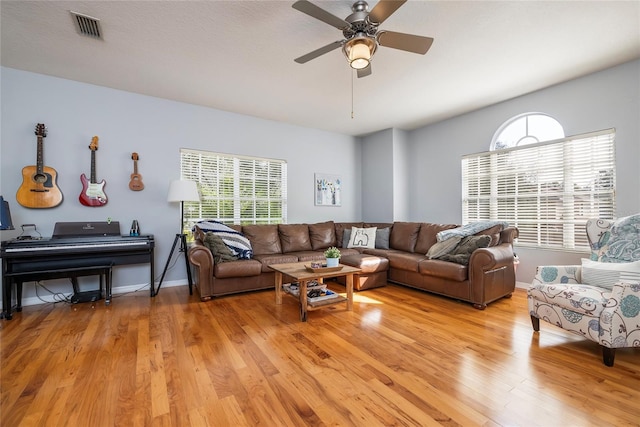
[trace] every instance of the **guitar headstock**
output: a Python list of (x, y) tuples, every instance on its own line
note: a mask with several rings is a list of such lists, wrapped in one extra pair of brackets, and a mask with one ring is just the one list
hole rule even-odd
[(134, 152), (133, 152), (131, 157), (133, 161), (138, 161), (139, 159), (138, 153)]
[(89, 146), (90, 150), (93, 151), (97, 151), (98, 149), (98, 136), (94, 136), (91, 141), (91, 143)]
[(38, 123), (35, 128), (35, 135), (41, 137), (46, 137), (47, 135), (47, 129), (45, 125), (46, 124)]

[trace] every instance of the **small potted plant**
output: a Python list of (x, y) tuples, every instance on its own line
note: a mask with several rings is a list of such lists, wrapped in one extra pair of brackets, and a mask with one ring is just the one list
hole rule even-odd
[(336, 247), (330, 247), (324, 251), (324, 254), (326, 258), (327, 263), (327, 267), (334, 267), (338, 266), (339, 262), (339, 259), (341, 255), (340, 250)]

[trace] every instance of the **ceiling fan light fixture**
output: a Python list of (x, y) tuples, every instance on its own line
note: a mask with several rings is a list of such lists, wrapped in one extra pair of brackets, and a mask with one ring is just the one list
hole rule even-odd
[(351, 67), (357, 70), (366, 68), (369, 64), (372, 57), (376, 49), (377, 45), (375, 40), (366, 36), (357, 36), (347, 41), (343, 47), (343, 51)]

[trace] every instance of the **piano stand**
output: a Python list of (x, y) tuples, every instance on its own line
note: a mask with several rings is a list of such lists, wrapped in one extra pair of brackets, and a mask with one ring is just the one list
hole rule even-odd
[(193, 293), (192, 288), (193, 288), (191, 271), (190, 266), (188, 259), (187, 248), (186, 235), (182, 233), (175, 234), (175, 236), (173, 244), (169, 255), (166, 262), (164, 269), (157, 287), (155, 293), (151, 296), (156, 296), (159, 292), (164, 278), (168, 268), (178, 242), (180, 242), (179, 252), (183, 252), (185, 261), (189, 290), (190, 295), (194, 294)]
[[(79, 292), (77, 277), (97, 275), (100, 277), (100, 285), (99, 292), (102, 293), (103, 287), (103, 277), (105, 285), (105, 305), (109, 305), (112, 297), (112, 275), (111, 273), (112, 265), (97, 266), (57, 269), (34, 272), (24, 272), (6, 273), (4, 276), (3, 291), (4, 289), (3, 302), (3, 310), (0, 314), (0, 319), (4, 318), (8, 320), (12, 320), (12, 311), (22, 312), (22, 297), (23, 283), (25, 282), (63, 278), (71, 278), (74, 294), (78, 296)], [(16, 305), (12, 306), (13, 283), (16, 283)]]

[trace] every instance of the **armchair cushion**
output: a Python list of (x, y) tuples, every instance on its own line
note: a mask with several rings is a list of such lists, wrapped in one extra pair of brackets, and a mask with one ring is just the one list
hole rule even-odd
[(621, 263), (611, 263), (594, 261), (587, 259), (582, 259), (582, 282), (587, 285), (595, 286), (611, 290), (614, 284), (620, 281), (631, 282), (640, 282), (640, 261)]
[[(567, 285), (561, 284), (553, 284), (537, 283), (528, 288), (528, 297), (537, 301), (538, 305), (536, 309), (537, 313), (545, 313), (545, 317), (560, 327), (564, 322), (576, 323), (581, 319), (582, 315), (595, 316), (599, 316), (606, 304), (610, 294), (609, 290), (593, 286), (578, 284)], [(552, 311), (555, 315), (549, 316)]]

